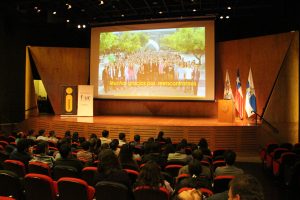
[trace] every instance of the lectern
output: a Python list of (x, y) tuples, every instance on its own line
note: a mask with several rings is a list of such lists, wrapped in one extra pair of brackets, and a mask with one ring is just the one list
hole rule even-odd
[(233, 100), (229, 100), (221, 99), (222, 100), (218, 100), (218, 121), (221, 122), (234, 122), (235, 118), (235, 114), (234, 113), (235, 109), (234, 108), (234, 104)]

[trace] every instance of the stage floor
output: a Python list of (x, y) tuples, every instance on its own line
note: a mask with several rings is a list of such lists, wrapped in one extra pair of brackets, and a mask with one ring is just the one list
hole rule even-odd
[(217, 118), (206, 118), (184, 117), (170, 117), (136, 116), (99, 116), (89, 117), (67, 116), (61, 116), (57, 115), (55, 116), (43, 116), (50, 120), (59, 121), (86, 123), (108, 124), (113, 125), (129, 125), (144, 126), (142, 125), (149, 126), (206, 126), (254, 126), (256, 125), (255, 121), (251, 120), (243, 119), (245, 120), (236, 119), (234, 123), (224, 122), (219, 122)]
[(201, 118), (179, 117), (163, 117), (141, 116), (102, 116), (88, 117), (66, 116), (53, 115), (49, 116), (32, 117), (24, 121), (21, 125), (21, 129), (25, 131), (31, 129), (38, 131), (40, 129), (44, 129), (47, 131), (54, 130), (58, 136), (63, 136), (66, 130), (70, 130), (72, 132), (78, 132), (80, 136), (84, 136), (88, 138), (91, 133), (94, 133), (101, 137), (101, 132), (105, 129), (110, 131), (110, 138), (118, 138), (119, 132), (124, 132), (128, 141), (132, 141), (135, 134), (140, 134), (142, 142), (147, 140), (150, 137), (156, 137), (158, 132), (162, 130), (165, 132), (165, 137), (170, 137), (173, 142), (179, 142), (184, 138), (193, 143), (198, 143), (201, 137), (205, 137), (208, 141), (209, 145), (212, 150), (221, 148), (232, 149), (240, 153), (245, 153), (251, 155), (258, 155), (259, 147), (257, 141), (257, 131), (260, 127), (260, 123), (256, 124), (255, 121), (243, 120), (237, 120), (232, 123), (219, 122), (217, 118)]

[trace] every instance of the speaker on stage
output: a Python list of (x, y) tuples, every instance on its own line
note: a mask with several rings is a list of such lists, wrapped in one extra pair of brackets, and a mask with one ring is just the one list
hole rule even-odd
[(234, 104), (233, 100), (229, 99), (231, 100), (220, 99), (222, 100), (218, 100), (218, 121), (221, 122), (234, 122), (235, 118), (234, 111)]

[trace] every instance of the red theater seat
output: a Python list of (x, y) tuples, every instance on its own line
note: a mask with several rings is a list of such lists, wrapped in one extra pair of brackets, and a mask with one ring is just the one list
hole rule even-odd
[(82, 179), (86, 181), (89, 184), (87, 185), (94, 186), (94, 178), (97, 172), (97, 167), (87, 167), (83, 168), (83, 169), (81, 173)]
[(155, 189), (151, 187), (147, 186), (140, 186), (136, 188), (135, 188), (133, 192), (135, 200), (167, 200), (171, 197), (169, 197), (169, 193), (166, 188), (162, 187), (158, 188), (160, 189)]
[(4, 167), (4, 169), (9, 170), (14, 172), (20, 177), (24, 177), (26, 173), (26, 168), (24, 163), (20, 161), (16, 160), (5, 160), (3, 165)]
[(128, 195), (130, 194), (127, 187), (124, 185), (123, 184), (109, 181), (101, 181), (97, 183), (95, 187), (96, 189), (96, 199), (115, 200), (115, 199), (122, 200), (126, 200), (133, 199)]
[(35, 161), (28, 163), (28, 172), (31, 173), (43, 174), (51, 177), (51, 170), (49, 166), (45, 163)]
[(229, 189), (229, 185), (228, 187), (230, 181), (235, 177), (233, 176), (218, 176), (216, 177), (215, 177), (213, 181), (214, 183), (213, 187), (213, 191), (214, 193), (218, 193), (223, 192)]

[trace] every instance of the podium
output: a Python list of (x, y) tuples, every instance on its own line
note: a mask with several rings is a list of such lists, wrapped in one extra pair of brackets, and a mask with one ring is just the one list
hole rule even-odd
[(234, 122), (235, 120), (235, 115), (234, 111), (235, 111), (234, 107), (234, 103), (233, 100), (229, 100), (221, 99), (222, 100), (218, 100), (218, 121), (221, 122)]

